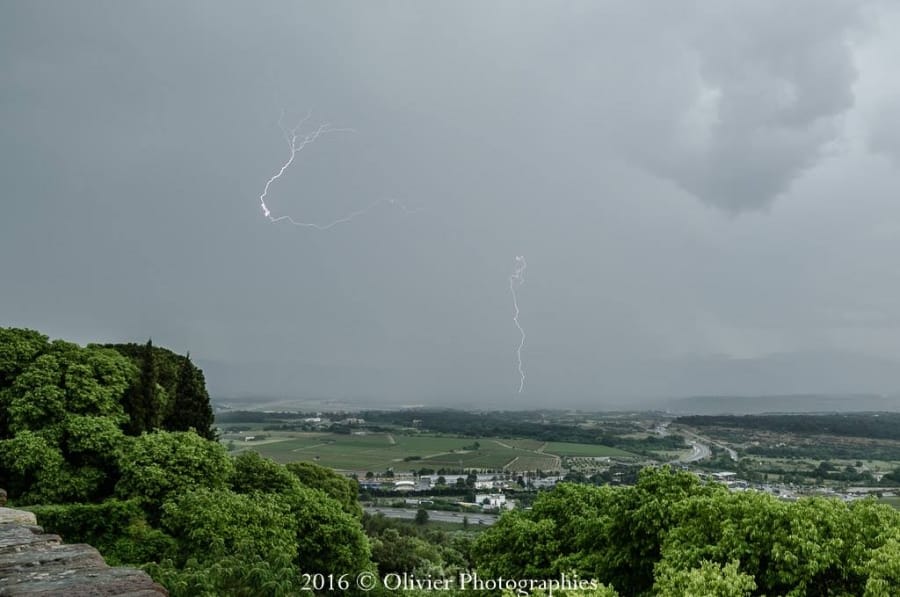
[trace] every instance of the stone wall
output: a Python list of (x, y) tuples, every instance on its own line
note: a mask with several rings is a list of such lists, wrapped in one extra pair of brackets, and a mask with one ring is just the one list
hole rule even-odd
[(96, 548), (82, 544), (63, 544), (59, 536), (45, 533), (37, 524), (33, 513), (0, 507), (0, 596), (29, 596), (104, 597), (108, 596), (137, 597), (161, 597), (169, 594), (163, 587), (155, 583), (145, 572), (136, 569), (108, 567)]

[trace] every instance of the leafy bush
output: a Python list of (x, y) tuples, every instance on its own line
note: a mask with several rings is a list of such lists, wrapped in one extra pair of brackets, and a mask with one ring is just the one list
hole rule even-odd
[(172, 554), (175, 546), (174, 539), (161, 531), (150, 527), (144, 518), (144, 514), (136, 500), (123, 501), (112, 499), (98, 504), (76, 504), (33, 506), (28, 508), (35, 513), (39, 524), (48, 532), (58, 534), (67, 542), (88, 543), (97, 548), (111, 565), (136, 564), (162, 559)]
[(263, 560), (273, 560), (281, 554), (293, 554), (297, 552), (295, 521), (283, 500), (272, 494), (241, 495), (226, 489), (213, 489), (201, 488), (176, 495), (164, 503), (161, 527), (179, 541), (179, 563), (195, 558), (201, 561), (216, 561), (229, 554), (259, 555)]
[(519, 578), (552, 578), (570, 570), (612, 585), (623, 595), (825, 595), (894, 595), (900, 582), (900, 512), (871, 501), (848, 503), (815, 497), (787, 503), (764, 493), (728, 491), (721, 485), (703, 485), (694, 475), (663, 469), (644, 469), (635, 488), (591, 487), (562, 484), (538, 497), (531, 510), (507, 513), (478, 539), (472, 551), (477, 568), (486, 575)]
[(169, 432), (159, 431), (134, 438), (126, 450), (121, 464), (122, 476), (116, 487), (116, 494), (122, 498), (136, 498), (154, 518), (159, 514), (162, 503), (169, 497), (199, 487), (224, 490), (233, 470), (232, 460), (220, 444), (205, 439), (193, 432)]

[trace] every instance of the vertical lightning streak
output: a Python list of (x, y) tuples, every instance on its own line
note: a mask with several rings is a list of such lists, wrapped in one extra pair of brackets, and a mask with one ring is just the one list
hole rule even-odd
[(398, 208), (407, 214), (414, 213), (422, 208), (410, 209), (394, 199), (380, 199), (363, 209), (354, 211), (343, 217), (326, 224), (319, 224), (295, 220), (290, 216), (286, 215), (275, 217), (267, 205), (266, 200), (271, 185), (282, 176), (294, 161), (299, 152), (325, 134), (337, 132), (357, 132), (350, 128), (334, 128), (328, 123), (321, 124), (314, 130), (306, 135), (298, 132), (303, 125), (309, 120), (311, 113), (307, 114), (296, 126), (290, 129), (283, 127), (284, 112), (278, 122), (285, 140), (289, 146), (290, 154), (288, 158), (275, 174), (268, 179), (259, 198), (260, 207), (265, 218), (274, 223), (285, 221), (295, 226), (311, 228), (324, 231), (340, 224), (348, 222), (367, 213), (382, 204), (387, 204)]
[(525, 374), (522, 361), (522, 350), (524, 346), (526, 338), (526, 334), (519, 322), (519, 317), (520, 311), (517, 300), (516, 287), (523, 285), (525, 281), (524, 275), (527, 265), (524, 256), (515, 256), (516, 266), (514, 273), (509, 277), (510, 290), (513, 298), (514, 312), (513, 320), (521, 335), (520, 342), (517, 349), (517, 357), (518, 371), (520, 375), (520, 385), (517, 393), (522, 393), (525, 381)]

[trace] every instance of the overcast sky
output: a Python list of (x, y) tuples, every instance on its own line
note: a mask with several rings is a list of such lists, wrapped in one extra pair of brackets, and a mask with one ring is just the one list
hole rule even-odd
[[(128, 2), (0, 0), (0, 325), (28, 327), (78, 342), (147, 340), (191, 354), (204, 367), (214, 396), (267, 395), (509, 407), (613, 404), (632, 397), (721, 393), (900, 392), (900, 59), (900, 9), (895, 2), (829, 0), (702, 2), (635, 1), (499, 2)], [(312, 111), (304, 133), (326, 122), (356, 131), (326, 134), (303, 149), (267, 195), (271, 215), (324, 224), (374, 204), (372, 211), (325, 231), (267, 221), (259, 207), (262, 188), (291, 155), (277, 121), (293, 122)], [(526, 383), (520, 395), (515, 351), (519, 341), (509, 284), (519, 254), (527, 259), (525, 282), (518, 290)]]

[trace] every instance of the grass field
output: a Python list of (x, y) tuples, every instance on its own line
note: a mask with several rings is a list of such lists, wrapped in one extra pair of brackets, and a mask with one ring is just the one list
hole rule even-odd
[(545, 442), (529, 439), (504, 439), (500, 440), (492, 440), (495, 441), (499, 441), (515, 448), (534, 451), (537, 450), (543, 446)]
[(266, 440), (246, 442), (235, 441), (235, 451), (253, 450), (278, 462), (308, 461), (339, 470), (380, 472), (392, 468), (397, 471), (416, 470), (423, 468), (482, 469), (521, 471), (536, 470), (553, 471), (559, 468), (561, 456), (632, 456), (627, 452), (605, 446), (556, 442), (545, 443), (533, 440), (512, 440), (497, 438), (457, 438), (427, 435), (403, 435), (395, 433), (368, 433), (364, 435), (352, 435), (327, 433), (279, 432), (270, 432)]
[(560, 456), (595, 457), (622, 457), (633, 456), (633, 454), (620, 449), (601, 445), (555, 442), (548, 442), (542, 451)]

